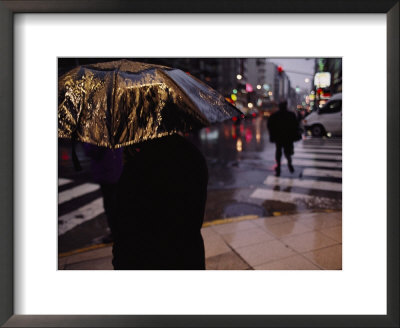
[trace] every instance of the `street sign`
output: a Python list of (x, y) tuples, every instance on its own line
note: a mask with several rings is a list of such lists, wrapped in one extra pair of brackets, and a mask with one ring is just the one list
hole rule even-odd
[(328, 72), (319, 72), (315, 74), (314, 81), (314, 85), (318, 88), (325, 88), (330, 86), (331, 76), (332, 75)]

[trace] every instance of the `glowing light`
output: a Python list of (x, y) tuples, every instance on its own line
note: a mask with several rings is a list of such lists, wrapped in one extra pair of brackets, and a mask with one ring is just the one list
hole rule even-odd
[(234, 102), (235, 101), (237, 100), (237, 96), (235, 94), (231, 94), (231, 98)]
[(246, 128), (245, 137), (246, 143), (250, 143), (252, 139), (252, 132), (250, 128)]
[(61, 157), (63, 161), (66, 161), (70, 159), (68, 152), (64, 150), (62, 150), (62, 154)]
[(210, 141), (217, 140), (219, 137), (219, 131), (217, 130), (213, 130), (211, 131), (208, 127), (207, 129), (201, 130), (200, 135), (200, 139), (206, 141)]
[(305, 78), (305, 82), (308, 83), (310, 82), (310, 79), (309, 78)]
[(242, 152), (243, 148), (242, 147), (242, 142), (240, 138), (238, 138), (236, 144), (236, 148), (238, 152)]
[(268, 94), (270, 96), (272, 96), (273, 92), (272, 94), (272, 91), (269, 91)]
[(314, 85), (319, 88), (325, 88), (330, 86), (331, 79), (331, 75), (330, 72), (319, 72), (315, 74), (314, 81)]
[(239, 74), (236, 76), (238, 80), (241, 80), (242, 79), (242, 75)]
[(253, 92), (253, 88), (251, 84), (247, 83), (246, 84), (246, 92)]
[(237, 94), (238, 90), (237, 92), (237, 89), (233, 89), (232, 93), (233, 91), (233, 94)]
[(251, 108), (249, 109), (253, 108), (253, 104), (252, 103), (248, 103), (248, 108)]
[(268, 84), (263, 84), (263, 88), (267, 91), (269, 91), (270, 88)]
[(230, 98), (225, 98), (226, 100), (227, 101), (232, 104), (236, 103), (233, 101), (235, 100), (233, 100)]
[(261, 85), (257, 85), (256, 88), (259, 90), (262, 88)]

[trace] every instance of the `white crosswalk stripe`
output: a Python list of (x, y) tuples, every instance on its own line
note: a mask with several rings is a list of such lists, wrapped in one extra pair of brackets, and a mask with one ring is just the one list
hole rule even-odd
[(342, 149), (342, 146), (340, 145), (327, 145), (309, 144), (304, 144), (297, 147), (301, 149), (314, 148), (331, 149)]
[(299, 152), (295, 152), (293, 158), (300, 158), (317, 159), (315, 158), (322, 159), (341, 160), (342, 160), (342, 156), (340, 155), (333, 155), (319, 154), (307, 153)]
[(326, 153), (341, 154), (343, 150), (339, 149), (329, 149), (311, 148), (295, 148), (295, 153)]
[(313, 196), (297, 193), (291, 192), (275, 191), (277, 190), (265, 189), (257, 188), (250, 196), (250, 197), (255, 198), (272, 200), (276, 201), (287, 202), (291, 203), (294, 202), (299, 199), (311, 199)]
[(61, 204), (65, 202), (81, 196), (94, 191), (100, 188), (99, 184), (86, 183), (70, 189), (69, 189), (59, 193), (58, 204)]
[(103, 205), (103, 201), (101, 197), (84, 206), (76, 210), (59, 217), (58, 234), (61, 235), (81, 224), (94, 218), (104, 212)]
[(329, 170), (315, 169), (311, 168), (307, 168), (303, 170), (303, 176), (325, 177), (331, 177), (338, 178), (342, 178), (342, 173), (341, 171)]
[(313, 180), (303, 180), (295, 178), (285, 178), (272, 176), (268, 176), (264, 183), (264, 184), (272, 186), (279, 186), (284, 188), (291, 187), (297, 187), (304, 188), (321, 190), (336, 191), (342, 191), (342, 187), (341, 183), (330, 182)]
[(63, 178), (59, 178), (58, 181), (58, 185), (61, 186), (72, 182), (72, 180)]
[[(341, 162), (337, 162), (321, 161), (317, 159), (308, 160), (306, 159), (300, 159), (294, 158), (292, 162), (294, 164), (292, 165), (303, 166), (320, 167), (340, 168), (342, 167), (342, 163)], [(284, 164), (288, 163), (287, 162), (285, 159), (281, 162)]]

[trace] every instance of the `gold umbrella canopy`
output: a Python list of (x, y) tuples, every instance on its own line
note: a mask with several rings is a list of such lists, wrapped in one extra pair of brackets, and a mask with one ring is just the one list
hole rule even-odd
[(223, 121), (231, 117), (241, 114), (237, 109), (225, 100), (223, 96), (202, 82), (178, 69), (126, 60), (116, 61), (77, 67), (59, 78), (58, 91), (58, 137), (63, 138), (69, 138), (101, 146), (116, 148), (178, 132), (185, 132), (207, 126), (213, 123)]

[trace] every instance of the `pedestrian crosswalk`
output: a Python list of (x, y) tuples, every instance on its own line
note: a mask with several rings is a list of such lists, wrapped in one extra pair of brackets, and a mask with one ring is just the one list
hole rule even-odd
[(303, 177), (307, 176), (320, 177), (325, 177), (342, 178), (342, 173), (341, 171), (329, 170), (318, 169), (310, 168), (305, 168), (303, 171)]
[(298, 157), (309, 159), (327, 159), (332, 160), (341, 161), (342, 157), (341, 155), (334, 154), (330, 155), (318, 153), (314, 153), (302, 152), (297, 151), (295, 156), (293, 157), (296, 158), (300, 158)]
[[(299, 158), (299, 155), (297, 155), (293, 157), (293, 162), (292, 160), (293, 165), (297, 166), (308, 167), (314, 167), (335, 168), (339, 168), (343, 167), (341, 162), (320, 160), (319, 158), (313, 159), (307, 159)], [(283, 165), (287, 164), (286, 160), (282, 160)]]
[(297, 147), (296, 149), (296, 153), (320, 153), (331, 154), (329, 153), (337, 154), (341, 154), (342, 152), (341, 148), (323, 148), (323, 149), (312, 147), (313, 148), (307, 147)]
[[(258, 199), (264, 201), (278, 201), (288, 203), (307, 202), (314, 199), (325, 201), (332, 205), (331, 200), (341, 201), (342, 189), (342, 148), (341, 139), (335, 139), (333, 140), (315, 141), (304, 140), (296, 145), (292, 162), (295, 167), (295, 173), (277, 177), (273, 175), (268, 175), (263, 183), (263, 187), (256, 188), (251, 194), (249, 198)], [(285, 159), (282, 162), (282, 171), (287, 163)]]
[(100, 188), (100, 186), (96, 184), (89, 183), (85, 183), (83, 184), (72, 188), (62, 192), (59, 192), (58, 197), (58, 203), (60, 204), (68, 201), (86, 194), (94, 191)]
[[(100, 187), (98, 184), (90, 183), (83, 183), (76, 185), (74, 181), (70, 179), (59, 178), (58, 181), (59, 190), (61, 186), (63, 191), (59, 191), (58, 196), (59, 213), (58, 222), (58, 235), (61, 235), (81, 224), (87, 221), (91, 220), (100, 215), (104, 212), (103, 201), (100, 193), (99, 192)], [(67, 210), (63, 209), (67, 204)], [(87, 199), (90, 195), (95, 196)]]
[[(247, 197), (261, 202), (270, 201), (278, 201), (287, 203), (310, 202), (326, 202), (330, 204), (333, 199), (341, 202), (342, 186), (342, 152), (341, 139), (314, 142), (306, 140), (295, 143), (295, 153), (293, 157), (294, 173), (290, 174), (287, 170), (285, 159), (282, 163), (282, 176), (276, 177), (270, 173), (260, 180), (261, 186), (251, 189)], [(58, 200), (59, 209), (58, 230), (59, 237), (85, 222), (95, 219), (104, 213), (103, 203), (99, 184), (80, 182), (59, 177), (58, 182), (59, 189)]]
[(58, 234), (61, 235), (79, 225), (96, 217), (104, 212), (102, 198), (97, 198), (97, 199), (79, 208), (59, 217), (59, 221)]
[(322, 181), (306, 179), (290, 178), (276, 177), (272, 176), (268, 176), (264, 183), (265, 185), (274, 186), (278, 185), (284, 188), (289, 187), (298, 187), (302, 188), (313, 189), (333, 191), (337, 191), (341, 192), (342, 187), (341, 183)]

